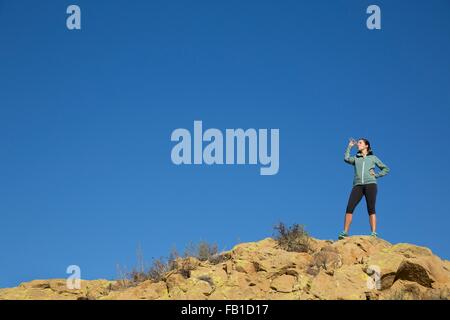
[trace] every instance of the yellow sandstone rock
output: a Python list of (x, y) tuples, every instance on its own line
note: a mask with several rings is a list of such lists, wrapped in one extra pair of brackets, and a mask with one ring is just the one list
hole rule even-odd
[(173, 300), (182, 299), (211, 300), (310, 299), (450, 299), (450, 261), (441, 259), (427, 248), (405, 243), (393, 245), (386, 241), (366, 236), (353, 236), (340, 241), (319, 240), (311, 238), (309, 252), (289, 252), (279, 247), (275, 239), (267, 238), (257, 242), (240, 243), (223, 255), (227, 258), (215, 262), (203, 261), (193, 258), (178, 258), (174, 269), (159, 282), (145, 281), (131, 287), (122, 287), (118, 281), (98, 280), (81, 280), (81, 289), (71, 290), (67, 288), (65, 279), (37, 280), (21, 284), (14, 288), (0, 289), (0, 299), (48, 300), (53, 299), (63, 300), (68, 299), (120, 299)]

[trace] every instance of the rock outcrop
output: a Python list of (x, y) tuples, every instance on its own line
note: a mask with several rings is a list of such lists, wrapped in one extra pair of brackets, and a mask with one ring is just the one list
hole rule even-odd
[[(310, 251), (305, 253), (291, 252), (279, 248), (277, 241), (269, 238), (256, 242), (238, 244), (232, 250), (222, 253), (218, 259), (211, 261), (200, 261), (191, 257), (177, 261), (179, 266), (166, 274), (161, 281), (144, 281), (132, 287), (121, 287), (117, 281), (99, 280), (83, 280), (79, 290), (68, 290), (65, 279), (37, 280), (22, 284), (15, 288), (0, 289), (0, 299), (185, 299), (212, 300), (233, 299), (242, 300), (277, 299), (355, 299), (359, 300), (394, 299), (450, 299), (450, 261), (444, 260), (434, 255), (428, 248), (402, 243), (393, 245), (384, 240), (363, 236), (354, 236), (337, 242), (311, 239)], [(185, 264), (189, 264), (189, 271), (185, 273)]]

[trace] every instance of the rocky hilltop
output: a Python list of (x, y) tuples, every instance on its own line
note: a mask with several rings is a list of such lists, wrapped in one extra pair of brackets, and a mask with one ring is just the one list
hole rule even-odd
[(450, 299), (450, 261), (438, 258), (429, 248), (403, 243), (393, 245), (386, 241), (366, 236), (355, 236), (342, 240), (333, 242), (311, 238), (309, 252), (292, 252), (281, 249), (276, 239), (270, 238), (255, 242), (237, 244), (232, 250), (222, 253), (212, 261), (201, 261), (192, 257), (176, 259), (176, 268), (164, 274), (160, 281), (147, 280), (131, 286), (120, 285), (119, 281), (99, 280), (83, 280), (80, 290), (68, 290), (65, 279), (37, 280), (21, 284), (14, 288), (0, 289), (0, 299), (195, 299), (330, 299), (355, 299), (359, 300), (394, 299)]

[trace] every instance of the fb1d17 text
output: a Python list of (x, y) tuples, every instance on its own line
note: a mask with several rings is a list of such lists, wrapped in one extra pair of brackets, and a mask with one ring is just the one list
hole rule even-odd
[(222, 308), (214, 306), (197, 306), (189, 304), (181, 308), (181, 315), (202, 315), (210, 317), (213, 317), (215, 313), (221, 313), (227, 315), (265, 315), (268, 310), (269, 305), (238, 304), (229, 304), (225, 305), (225, 308)]

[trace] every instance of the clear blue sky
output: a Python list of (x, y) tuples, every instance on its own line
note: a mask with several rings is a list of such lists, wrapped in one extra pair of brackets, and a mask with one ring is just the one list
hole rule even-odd
[[(275, 222), (303, 223), (314, 237), (333, 239), (342, 228), (343, 216), (352, 181), (352, 167), (344, 163), (343, 156), (348, 137), (368, 137), (377, 156), (391, 168), (391, 174), (379, 180), (378, 214), (380, 235), (391, 243), (406, 242), (427, 246), (443, 258), (450, 258), (449, 160), (450, 76), (450, 2), (446, 0), (416, 1), (102, 1), (0, 1), (0, 288), (37, 278), (64, 278), (67, 265), (80, 265), (83, 278), (115, 278), (117, 263), (130, 267), (135, 263), (135, 250), (140, 243), (147, 261), (167, 254), (174, 245), (181, 250), (189, 241), (216, 241), (222, 250), (242, 241), (255, 241), (272, 235)], [(202, 120), (206, 128), (280, 128), (280, 172), (274, 176), (259, 176), (259, 166), (174, 166), (170, 161), (171, 131), (177, 128), (192, 128), (193, 120)], [(65, 22), (67, 5), (77, 3), (82, 9), (82, 31), (68, 31)], [(365, 27), (367, 5), (377, 3), (382, 9), (382, 31), (370, 31)], [(355, 213), (352, 235), (370, 232), (364, 199)]]

